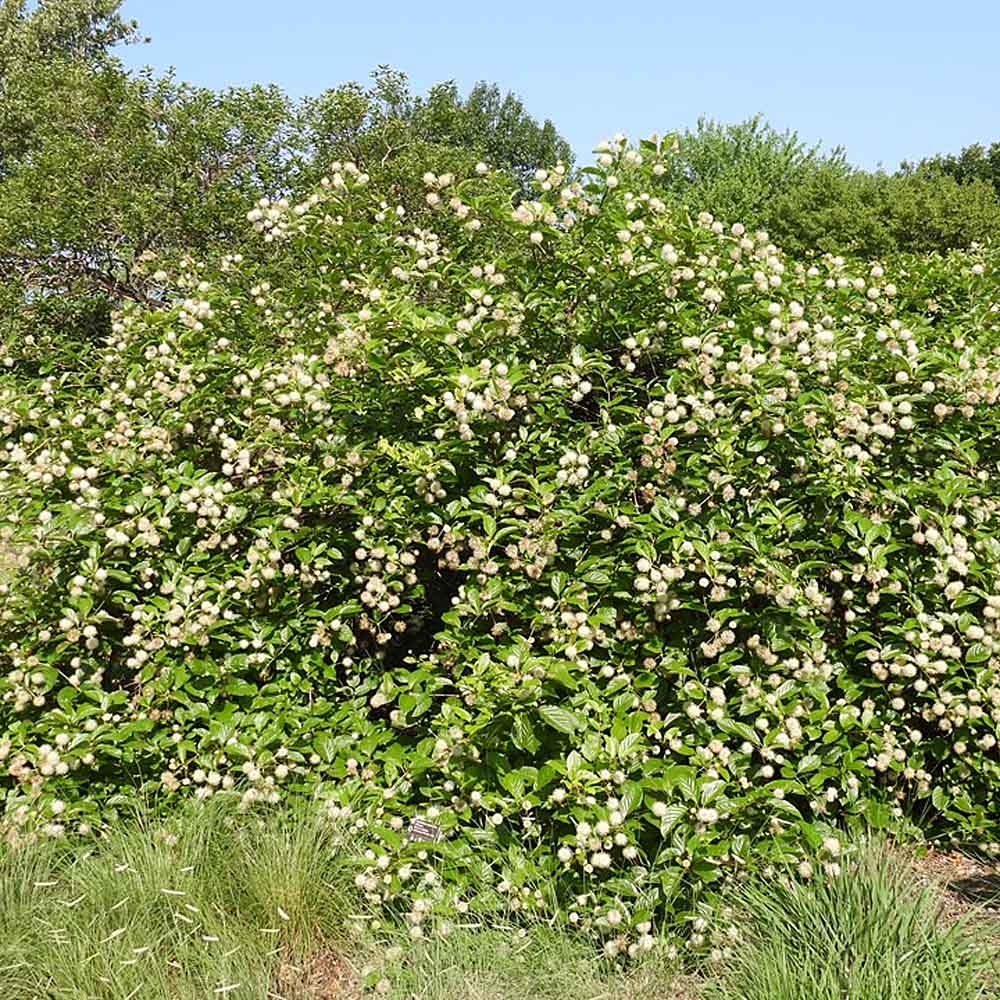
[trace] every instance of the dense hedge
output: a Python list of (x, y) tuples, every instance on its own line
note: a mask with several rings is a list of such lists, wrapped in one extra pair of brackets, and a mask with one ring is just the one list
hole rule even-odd
[[(160, 803), (230, 790), (250, 803), (313, 794), (355, 817), (372, 848), (358, 881), (374, 898), (400, 902), (414, 924), (498, 897), (532, 909), (556, 893), (572, 920), (607, 936), (610, 951), (650, 944), (649, 923), (667, 911), (688, 919), (697, 945), (704, 892), (748, 865), (801, 860), (803, 871), (837, 871), (838, 827), (907, 822), (988, 845), (997, 838), (1000, 611), (1000, 332), (998, 255), (982, 251), (864, 265), (829, 255), (806, 266), (784, 256), (765, 233), (669, 209), (657, 194), (666, 172), (658, 145), (609, 143), (580, 185), (540, 171), (537, 198), (513, 209), (484, 166), (470, 179), (424, 176), (435, 229), (415, 230), (352, 164), (335, 164), (323, 185), (299, 203), (260, 204), (250, 214), (259, 249), (153, 276), (169, 305), (118, 314), (110, 341), (90, 349), (59, 342), (57, 330), (0, 349), (0, 480), (7, 514), (4, 543), (21, 565), (0, 598), (0, 755), (7, 836), (87, 830), (110, 820), (136, 794)], [(404, 832), (414, 814), (440, 825), (444, 841), (415, 853)]]

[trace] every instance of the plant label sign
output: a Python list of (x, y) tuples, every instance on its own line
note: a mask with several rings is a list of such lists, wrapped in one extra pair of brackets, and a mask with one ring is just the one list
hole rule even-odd
[(411, 820), (408, 830), (408, 841), (427, 841), (436, 842), (442, 839), (443, 834), (441, 828), (430, 822), (416, 817)]

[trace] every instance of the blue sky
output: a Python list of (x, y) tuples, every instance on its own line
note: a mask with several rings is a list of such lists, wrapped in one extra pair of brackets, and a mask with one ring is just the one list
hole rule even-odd
[(852, 162), (871, 167), (1000, 138), (1000, 0), (969, 0), (951, 4), (894, 0), (797, 0), (717, 1), (577, 0), (574, 4), (431, 0), (125, 0), (124, 13), (139, 20), (152, 43), (122, 52), (128, 65), (176, 68), (179, 78), (214, 87), (272, 81), (298, 97), (350, 80), (363, 80), (381, 62), (406, 72), (417, 92), (440, 80), (455, 79), (464, 90), (483, 78), (519, 94), (535, 118), (551, 118), (585, 163), (595, 142), (619, 130), (635, 136), (692, 125), (700, 114), (731, 122), (762, 111), (775, 127), (796, 129), (805, 140), (844, 145)]

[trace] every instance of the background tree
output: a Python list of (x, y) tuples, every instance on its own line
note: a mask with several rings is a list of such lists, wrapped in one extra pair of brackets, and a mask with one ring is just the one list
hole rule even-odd
[(435, 87), (425, 99), (411, 94), (404, 74), (382, 67), (370, 87), (349, 83), (297, 104), (274, 85), (216, 91), (188, 85), (167, 76), (128, 72), (114, 53), (114, 46), (141, 40), (136, 24), (120, 16), (121, 0), (47, 0), (31, 8), (22, 0), (1, 0), (0, 29), (0, 301), (5, 307), (0, 336), (27, 349), (33, 364), (57, 364), (57, 331), (77, 331), (84, 341), (106, 328), (109, 310), (127, 300), (154, 301), (161, 292), (150, 257), (166, 265), (188, 254), (203, 258), (223, 246), (237, 253), (251, 235), (245, 213), (260, 197), (276, 198), (319, 179), (336, 159), (358, 161), (393, 203), (404, 203), (411, 214), (427, 211), (421, 175), (429, 168), (458, 173), (484, 157), (504, 170), (512, 196), (537, 165), (571, 160), (569, 147), (549, 122), (538, 126), (517, 98), (482, 83), (464, 100), (452, 82)]
[(392, 195), (417, 211), (423, 204), (422, 174), (430, 167), (438, 172), (466, 173), (480, 159), (505, 172), (523, 195), (529, 190), (530, 177), (537, 168), (573, 163), (572, 150), (550, 121), (538, 124), (515, 94), (502, 94), (498, 85), (479, 82), (463, 99), (454, 80), (436, 84), (424, 98), (411, 92), (406, 75), (385, 65), (374, 70), (369, 87), (353, 82), (333, 88), (303, 103), (301, 128), (315, 169), (321, 173), (335, 159), (349, 158), (365, 170)]
[(932, 174), (945, 174), (962, 183), (978, 180), (990, 184), (1000, 195), (1000, 142), (994, 142), (987, 146), (976, 144), (963, 148), (959, 154), (941, 154), (922, 160), (916, 165), (904, 163), (901, 168), (909, 172), (918, 172)]
[(978, 180), (962, 183), (947, 175), (940, 175), (853, 171), (843, 176), (820, 169), (775, 199), (764, 216), (764, 224), (780, 245), (794, 253), (851, 252), (867, 258), (897, 252), (941, 252), (987, 241), (1000, 233), (1000, 201), (991, 186)]
[(869, 256), (898, 252), (944, 251), (988, 240), (1000, 232), (1000, 198), (989, 183), (988, 154), (965, 151), (960, 158), (942, 158), (938, 167), (926, 162), (919, 170), (905, 164), (895, 173), (861, 170), (851, 165), (840, 147), (825, 152), (818, 146), (807, 147), (792, 131), (778, 132), (758, 116), (729, 125), (702, 119), (694, 129), (681, 133), (662, 179), (672, 200), (694, 212), (708, 210), (721, 219), (766, 229), (780, 246), (795, 253), (848, 252)]
[(834, 180), (848, 176), (852, 169), (840, 147), (824, 154), (819, 146), (809, 147), (792, 131), (778, 132), (759, 115), (740, 123), (724, 124), (701, 118), (694, 129), (685, 130), (677, 136), (675, 154), (666, 162), (665, 185), (674, 197), (699, 210), (709, 209), (720, 218), (756, 223), (768, 219), (774, 199), (794, 190), (818, 175)]

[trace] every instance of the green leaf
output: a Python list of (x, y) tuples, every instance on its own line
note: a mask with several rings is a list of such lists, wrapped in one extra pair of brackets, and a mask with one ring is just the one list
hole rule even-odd
[(628, 782), (621, 788), (620, 800), (622, 813), (626, 816), (636, 810), (641, 804), (643, 800), (643, 790), (641, 785), (636, 782)]
[(809, 754), (802, 758), (799, 763), (797, 769), (797, 774), (802, 774), (814, 770), (820, 766), (821, 762), (821, 758), (815, 754)]
[(67, 715), (71, 714), (74, 702), (78, 693), (76, 688), (71, 686), (67, 686), (60, 689), (56, 696), (56, 701), (59, 706)]
[(581, 722), (575, 714), (564, 707), (553, 705), (543, 705), (538, 708), (539, 714), (545, 723), (558, 731), (568, 734), (576, 732), (581, 726)]
[(666, 836), (687, 813), (686, 807), (676, 804), (666, 806), (666, 810), (659, 819), (659, 828), (662, 836)]
[(535, 733), (532, 723), (526, 713), (519, 713), (514, 718), (512, 729), (512, 736), (515, 746), (526, 752), (534, 752), (540, 745), (540, 741)]
[(222, 691), (225, 694), (236, 697), (252, 697), (257, 694), (257, 689), (253, 684), (241, 679), (235, 678), (230, 680), (223, 686)]
[(889, 807), (883, 803), (872, 799), (866, 799), (862, 806), (864, 814), (870, 825), (876, 829), (884, 829), (890, 825), (892, 817)]
[(975, 642), (970, 645), (966, 651), (965, 659), (967, 663), (973, 664), (983, 662), (991, 658), (992, 653), (982, 642)]

